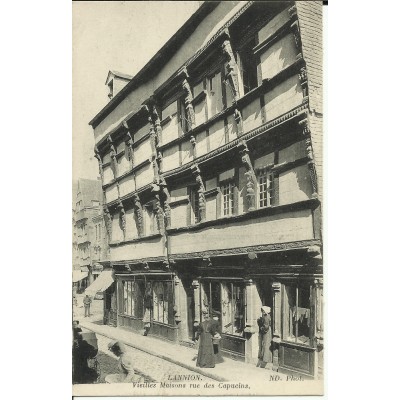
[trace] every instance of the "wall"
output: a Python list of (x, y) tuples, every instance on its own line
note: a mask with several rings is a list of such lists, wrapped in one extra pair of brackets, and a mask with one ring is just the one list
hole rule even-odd
[(205, 228), (200, 231), (187, 232), (176, 235), (172, 235), (169, 237), (171, 249), (171, 254), (175, 254), (206, 251), (208, 250), (225, 249), (240, 247), (305, 240), (313, 238), (312, 215), (310, 210), (304, 210), (302, 211), (290, 212), (274, 216), (267, 216), (254, 220), (242, 221), (234, 223), (228, 223), (221, 226), (211, 227)]

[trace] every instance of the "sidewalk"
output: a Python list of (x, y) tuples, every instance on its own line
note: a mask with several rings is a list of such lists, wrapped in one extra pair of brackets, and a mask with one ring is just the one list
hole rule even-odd
[(225, 358), (223, 364), (218, 364), (213, 368), (200, 368), (196, 366), (197, 349), (190, 348), (162, 340), (149, 336), (143, 336), (134, 332), (120, 328), (103, 325), (99, 325), (90, 321), (99, 319), (93, 317), (80, 320), (80, 325), (85, 328), (99, 334), (115, 340), (119, 340), (130, 346), (138, 349), (151, 355), (158, 357), (187, 369), (221, 382), (240, 382), (257, 380), (259, 383), (270, 381), (270, 375), (279, 376), (282, 381), (286, 381), (286, 375), (265, 369), (258, 368), (254, 365)]

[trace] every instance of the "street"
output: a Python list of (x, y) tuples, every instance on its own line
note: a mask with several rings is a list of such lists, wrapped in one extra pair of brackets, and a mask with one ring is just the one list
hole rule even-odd
[[(197, 380), (207, 382), (215, 382), (212, 379), (196, 373), (190, 370), (177, 365), (134, 348), (127, 346), (129, 351), (133, 357), (135, 364), (135, 371), (144, 378), (144, 382), (158, 382), (175, 381), (174, 377), (178, 375), (198, 375)], [(108, 338), (97, 333), (98, 345), (99, 351), (97, 357), (100, 367), (101, 374), (99, 383), (105, 383), (105, 376), (112, 373), (117, 373), (117, 357), (112, 354), (108, 349), (108, 344), (111, 340)]]

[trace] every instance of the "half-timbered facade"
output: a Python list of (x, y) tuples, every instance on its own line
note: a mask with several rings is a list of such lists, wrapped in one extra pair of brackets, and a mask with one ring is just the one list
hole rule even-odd
[(314, 378), (322, 375), (323, 334), (322, 315), (322, 262), (321, 211), (322, 189), (322, 88), (321, 66), (322, 12), (321, 2), (250, 2), (205, 2), (164, 46), (91, 121), (96, 142), (95, 153), (99, 162), (104, 194), (104, 214), (110, 246), (110, 259), (116, 278), (115, 310), (117, 326), (135, 330), (143, 329), (145, 288), (151, 286), (153, 299), (152, 319), (150, 333), (186, 345), (192, 345), (196, 328), (201, 321), (203, 311), (215, 310), (221, 312), (222, 336), (221, 347), (224, 355), (256, 364), (259, 350), (257, 321), (262, 304), (272, 307), (273, 341), (273, 369), (300, 373)]

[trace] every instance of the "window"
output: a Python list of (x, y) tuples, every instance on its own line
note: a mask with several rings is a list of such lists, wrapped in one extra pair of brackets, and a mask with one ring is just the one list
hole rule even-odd
[(222, 73), (218, 72), (208, 77), (207, 82), (207, 90), (209, 102), (209, 118), (217, 114), (222, 111), (223, 107), (222, 96), (222, 89), (221, 74)]
[(136, 279), (132, 281), (122, 281), (123, 291), (122, 289), (123, 299), (123, 314), (139, 318), (143, 318), (144, 313), (143, 310), (143, 298), (145, 283), (143, 279)]
[(100, 204), (100, 202), (96, 200), (92, 200), (92, 206), (94, 207), (98, 207)]
[(192, 188), (190, 194), (191, 214), (191, 223), (196, 223), (200, 222), (200, 218), (199, 203), (199, 194), (197, 189), (196, 188)]
[(178, 107), (179, 123), (179, 127), (181, 135), (185, 134), (188, 130), (188, 125), (189, 127), (188, 121), (188, 117), (184, 99), (179, 99), (178, 102)]
[(174, 306), (173, 285), (173, 281), (161, 281), (157, 282), (153, 282), (153, 320), (159, 322), (166, 324), (173, 325), (174, 323)]
[(311, 323), (310, 292), (310, 286), (289, 285), (285, 285), (284, 297), (285, 299), (285, 307), (286, 311), (284, 314), (284, 340), (305, 344), (310, 344), (310, 327)]
[(202, 308), (208, 311), (208, 312), (217, 311), (221, 313), (220, 321), (223, 334), (224, 333), (240, 336), (242, 335), (245, 327), (245, 291), (243, 283), (239, 282), (222, 282), (212, 281), (203, 283), (202, 300)]
[(234, 213), (234, 192), (235, 186), (233, 182), (234, 181), (228, 181), (222, 184), (221, 184), (222, 206), (222, 215), (225, 216), (233, 215)]
[(150, 235), (156, 233), (158, 229), (157, 224), (156, 213), (153, 207), (153, 204), (149, 204), (144, 207), (145, 211), (144, 216), (145, 224), (144, 229), (145, 227), (145, 235)]
[(269, 172), (265, 170), (258, 171), (258, 207), (261, 208), (270, 206), (275, 205), (275, 196), (274, 173)]
[(258, 86), (257, 69), (257, 62), (253, 52), (253, 48), (255, 47), (257, 39), (253, 38), (245, 44), (242, 48), (238, 53), (238, 62), (240, 70), (243, 86), (243, 94), (247, 93)]

